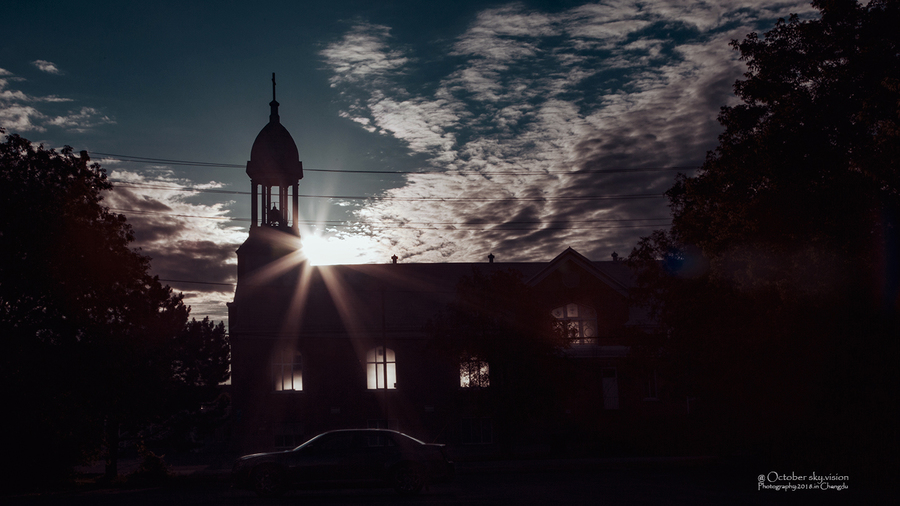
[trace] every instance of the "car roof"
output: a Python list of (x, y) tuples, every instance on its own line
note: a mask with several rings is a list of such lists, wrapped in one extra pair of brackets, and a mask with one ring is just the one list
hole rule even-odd
[(417, 442), (421, 444), (427, 444), (420, 440), (407, 434), (395, 430), (389, 429), (363, 428), (357, 429), (338, 429), (324, 432), (317, 437), (327, 434), (335, 433), (350, 432), (375, 433), (387, 433), (399, 435)]

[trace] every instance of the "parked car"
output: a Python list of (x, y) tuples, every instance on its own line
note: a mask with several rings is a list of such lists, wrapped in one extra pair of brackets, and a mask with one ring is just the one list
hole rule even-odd
[(232, 473), (235, 487), (252, 490), (261, 496), (277, 496), (290, 489), (308, 486), (357, 486), (361, 485), (392, 486), (399, 494), (416, 494), (428, 483), (449, 479), (454, 474), (454, 465), (447, 457), (443, 444), (428, 444), (397, 431), (374, 429), (329, 431), (316, 436), (296, 448), (286, 451), (255, 454), (242, 457), (235, 463)]

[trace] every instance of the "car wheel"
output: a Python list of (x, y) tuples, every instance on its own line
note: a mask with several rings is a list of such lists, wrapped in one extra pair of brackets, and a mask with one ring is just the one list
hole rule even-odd
[(397, 468), (393, 474), (393, 483), (395, 491), (402, 495), (412, 495), (421, 491), (425, 482), (425, 476), (415, 465), (407, 464)]
[(254, 492), (261, 497), (274, 497), (283, 494), (286, 490), (286, 480), (283, 470), (275, 466), (269, 465), (262, 466), (254, 470), (252, 474), (252, 483)]

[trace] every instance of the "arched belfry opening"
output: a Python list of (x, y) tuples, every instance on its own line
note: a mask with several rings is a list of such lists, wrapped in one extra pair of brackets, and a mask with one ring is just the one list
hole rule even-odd
[(299, 235), (298, 220), (299, 216), (298, 205), (299, 180), (303, 178), (302, 164), (299, 160), (298, 150), (292, 136), (280, 122), (278, 110), (279, 103), (275, 100), (275, 73), (272, 77), (273, 100), (269, 103), (271, 110), (269, 122), (259, 133), (253, 144), (246, 171), (251, 180), (251, 234), (260, 227), (269, 227)]

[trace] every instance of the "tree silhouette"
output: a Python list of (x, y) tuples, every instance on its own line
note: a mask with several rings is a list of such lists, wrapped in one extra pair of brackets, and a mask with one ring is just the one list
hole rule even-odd
[(165, 420), (196, 392), (226, 377), (227, 345), (222, 330), (206, 321), (186, 324), (189, 312), (181, 297), (149, 273), (150, 259), (129, 247), (134, 235), (124, 216), (111, 212), (102, 203), (102, 192), (112, 188), (103, 169), (90, 163), (84, 151), (79, 158), (69, 146), (58, 152), (34, 145), (17, 135), (8, 135), (0, 147), (0, 332), (4, 346), (0, 382), (11, 424), (5, 428), (11, 442), (7, 448), (19, 483), (62, 476), (75, 465), (96, 458), (105, 446), (108, 457), (108, 474), (115, 476), (119, 434)]
[(640, 272), (640, 299), (654, 307), (661, 320), (670, 372), (690, 394), (698, 396), (713, 410), (722, 447), (765, 453), (766, 444), (777, 458), (823, 462), (847, 467), (855, 464), (872, 467), (896, 448), (892, 418), (884, 404), (896, 382), (895, 369), (898, 329), (898, 212), (900, 205), (900, 52), (900, 4), (876, 0), (865, 6), (846, 0), (812, 2), (821, 12), (821, 18), (801, 22), (796, 16), (780, 21), (762, 39), (755, 34), (733, 44), (749, 67), (744, 79), (734, 85), (742, 104), (722, 108), (719, 119), (725, 130), (696, 177), (680, 176), (668, 193), (673, 216), (672, 229), (643, 239), (628, 259)]

